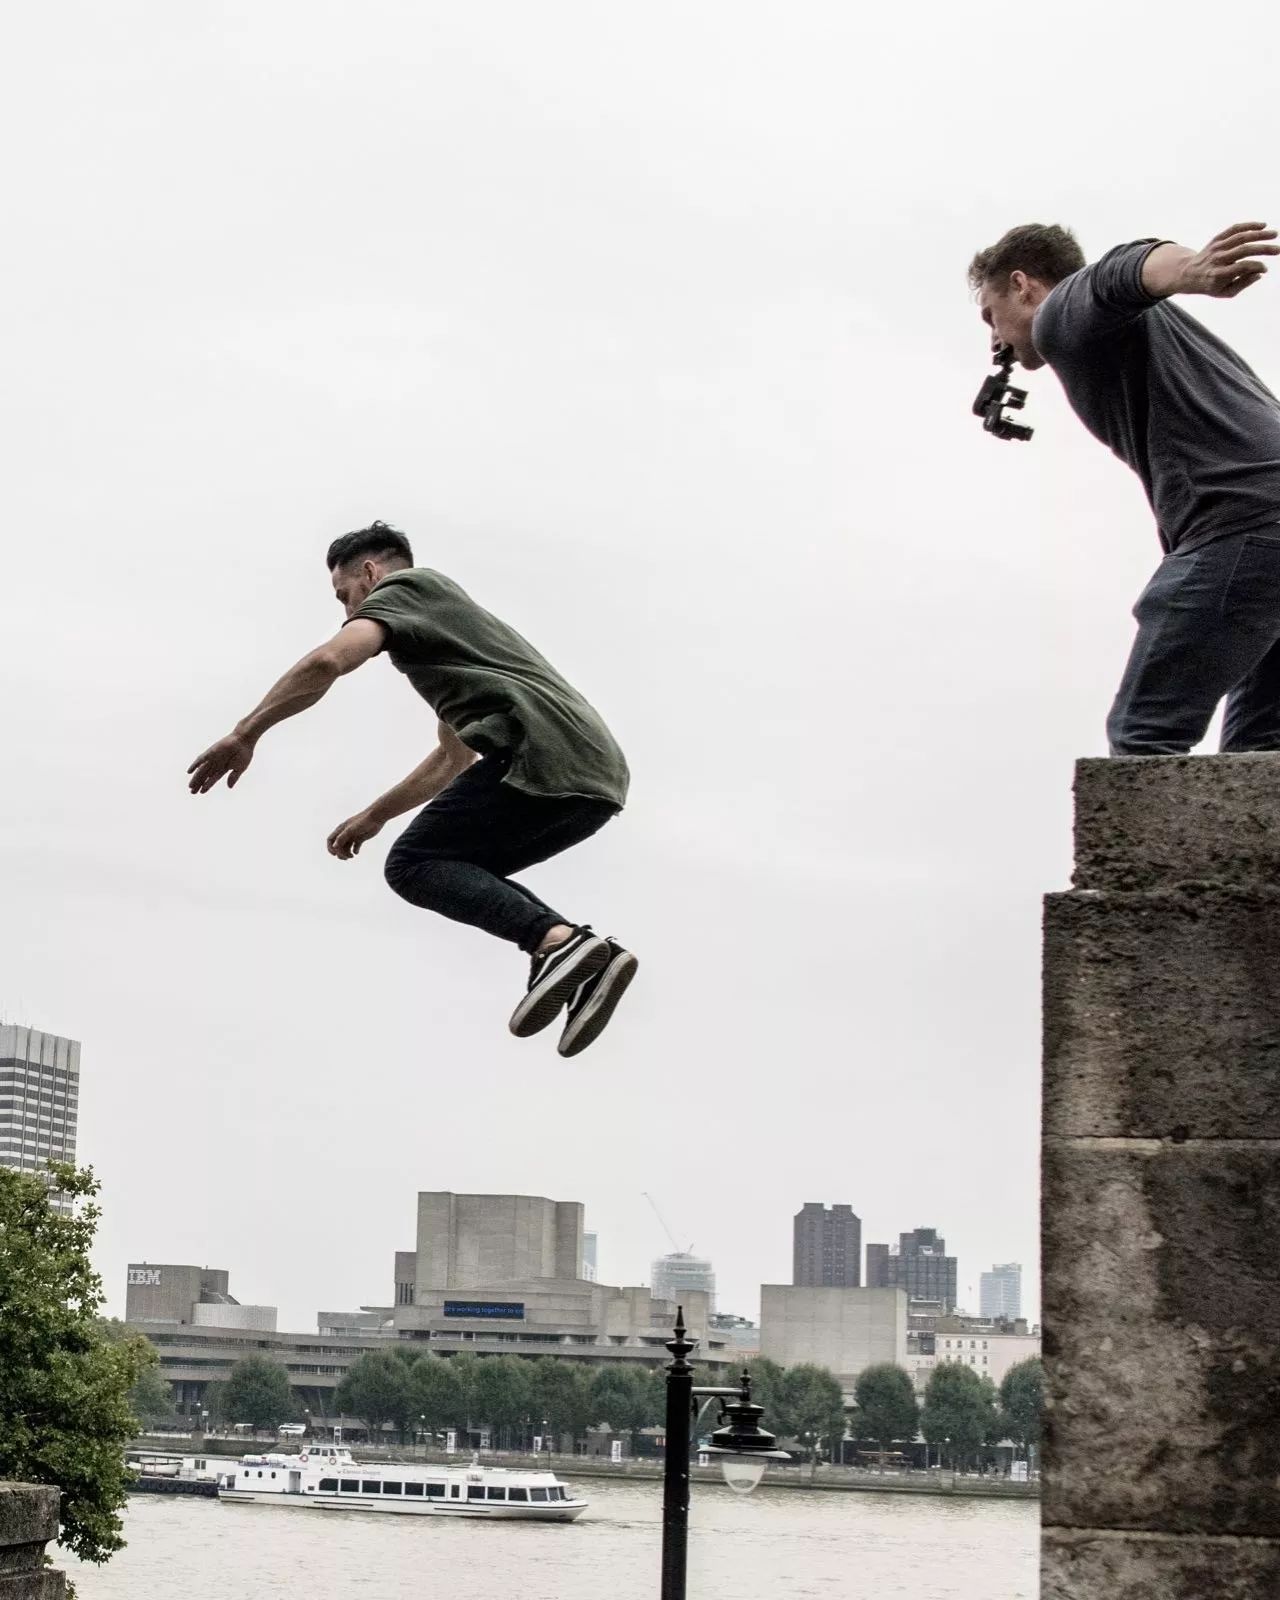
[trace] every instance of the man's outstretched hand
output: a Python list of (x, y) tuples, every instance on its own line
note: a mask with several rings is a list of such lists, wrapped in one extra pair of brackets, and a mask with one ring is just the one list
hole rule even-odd
[(1277, 231), (1260, 222), (1247, 222), (1233, 225), (1219, 233), (1200, 251), (1187, 253), (1176, 269), (1172, 286), (1168, 292), (1199, 294), (1219, 298), (1232, 298), (1259, 280), (1268, 270), (1264, 257), (1280, 255), (1280, 246), (1275, 243)]
[(333, 830), (327, 841), (328, 851), (337, 858), (347, 860), (357, 855), (363, 843), (381, 831), (383, 823), (366, 812), (361, 812), (350, 818)]
[(208, 792), (226, 775), (228, 788), (233, 788), (251, 762), (254, 752), (254, 742), (242, 735), (231, 734), (218, 741), (197, 758), (187, 770), (190, 777), (189, 789), (194, 795)]

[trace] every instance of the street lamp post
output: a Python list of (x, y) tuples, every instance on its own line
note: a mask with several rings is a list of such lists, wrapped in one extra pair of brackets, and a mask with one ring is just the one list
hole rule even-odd
[(674, 1358), (667, 1368), (661, 1600), (686, 1600), (688, 1514), (690, 1494), (690, 1456), (695, 1399), (721, 1399), (721, 1426), (714, 1432), (708, 1453), (719, 1456), (726, 1481), (737, 1493), (749, 1493), (759, 1482), (769, 1460), (788, 1460), (786, 1454), (775, 1449), (775, 1437), (758, 1426), (764, 1409), (750, 1400), (750, 1376), (745, 1369), (738, 1387), (694, 1387), (693, 1369), (687, 1358), (696, 1345), (687, 1339), (682, 1310), (679, 1306), (673, 1339), (665, 1345)]

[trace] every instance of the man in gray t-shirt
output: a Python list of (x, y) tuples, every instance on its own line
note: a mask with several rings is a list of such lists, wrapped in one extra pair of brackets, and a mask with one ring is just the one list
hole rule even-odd
[(1052, 367), (1084, 425), (1139, 475), (1156, 519), (1165, 558), (1133, 609), (1139, 629), (1107, 726), (1114, 755), (1183, 754), (1203, 738), (1217, 704), (1226, 696), (1223, 751), (1280, 750), (1280, 402), (1236, 353), (1170, 298), (1184, 293), (1233, 298), (1268, 271), (1263, 257), (1280, 254), (1276, 231), (1256, 222), (1225, 229), (1200, 252), (1153, 238), (1118, 246), (1090, 266), (1066, 229), (1033, 225), (1015, 228), (973, 260), (968, 273), (996, 348), (1010, 347), (1024, 368)]

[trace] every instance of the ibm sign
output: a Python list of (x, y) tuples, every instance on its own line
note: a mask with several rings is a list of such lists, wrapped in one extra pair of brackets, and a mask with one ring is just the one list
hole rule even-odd
[(128, 1271), (128, 1286), (160, 1286), (162, 1281), (162, 1274), (160, 1268), (130, 1267)]

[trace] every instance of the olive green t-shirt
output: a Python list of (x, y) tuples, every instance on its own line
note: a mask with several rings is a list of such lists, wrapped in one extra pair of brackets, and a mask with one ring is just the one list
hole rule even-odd
[(511, 766), (503, 781), (537, 796), (596, 796), (621, 807), (626, 799), (630, 776), (625, 758), (599, 714), (523, 637), (476, 603), (453, 581), (425, 567), (398, 570), (383, 578), (352, 616), (376, 620), (387, 630), (386, 650), (393, 664), (463, 742), (483, 755), (510, 754)]

